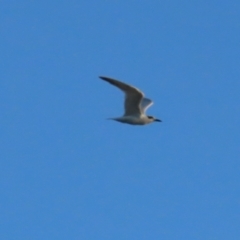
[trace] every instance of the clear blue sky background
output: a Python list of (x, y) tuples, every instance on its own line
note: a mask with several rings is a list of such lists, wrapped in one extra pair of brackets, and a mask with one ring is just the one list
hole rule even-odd
[[(7, 0), (1, 1), (0, 76), (0, 193), (0, 240), (15, 240), (71, 239), (78, 240), (147, 240), (151, 239), (178, 240), (215, 240), (240, 240), (240, 132), (239, 127), (240, 109), (240, 4), (238, 0), (226, 1), (202, 1), (176, 0), (164, 1), (110, 0), (94, 1), (68, 0), (56, 1)], [(111, 76), (129, 83), (143, 90), (155, 103), (148, 113), (164, 121), (146, 126), (133, 126), (105, 120), (106, 118), (120, 116), (123, 112), (123, 94), (107, 83), (98, 79), (99, 75)]]

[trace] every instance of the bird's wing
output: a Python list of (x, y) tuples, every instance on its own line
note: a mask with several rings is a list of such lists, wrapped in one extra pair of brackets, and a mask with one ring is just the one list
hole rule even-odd
[(140, 106), (142, 114), (144, 114), (147, 110), (153, 103), (153, 101), (147, 98), (142, 98)]
[(107, 77), (100, 76), (101, 79), (106, 81), (111, 84), (117, 87), (122, 90), (125, 94), (125, 111), (124, 116), (131, 115), (140, 115), (142, 111), (141, 110), (140, 104), (142, 99), (144, 96), (144, 94), (138, 89), (134, 87), (119, 81), (111, 78)]

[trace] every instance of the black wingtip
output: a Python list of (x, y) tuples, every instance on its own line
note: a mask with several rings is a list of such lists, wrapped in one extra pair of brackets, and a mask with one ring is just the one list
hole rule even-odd
[(103, 80), (107, 80), (109, 78), (104, 76), (99, 76), (99, 78)]

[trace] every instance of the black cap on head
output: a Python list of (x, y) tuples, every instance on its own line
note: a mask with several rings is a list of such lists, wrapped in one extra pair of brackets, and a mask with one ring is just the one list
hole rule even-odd
[(158, 122), (162, 122), (162, 120), (154, 118), (153, 116), (148, 116), (148, 118), (153, 120), (154, 121)]

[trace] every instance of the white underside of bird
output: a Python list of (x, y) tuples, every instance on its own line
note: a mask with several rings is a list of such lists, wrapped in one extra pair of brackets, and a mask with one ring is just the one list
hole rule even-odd
[(110, 118), (108, 118), (119, 122), (124, 123), (135, 125), (143, 125), (148, 124), (154, 122), (161, 122), (161, 120), (151, 116), (147, 116), (145, 113), (148, 108), (153, 104), (153, 101), (147, 98), (145, 98), (143, 92), (142, 92), (138, 89), (132, 86), (117, 80), (107, 77), (100, 76), (101, 79), (117, 87), (125, 93), (125, 100), (124, 104), (125, 110), (124, 114), (122, 117)]

